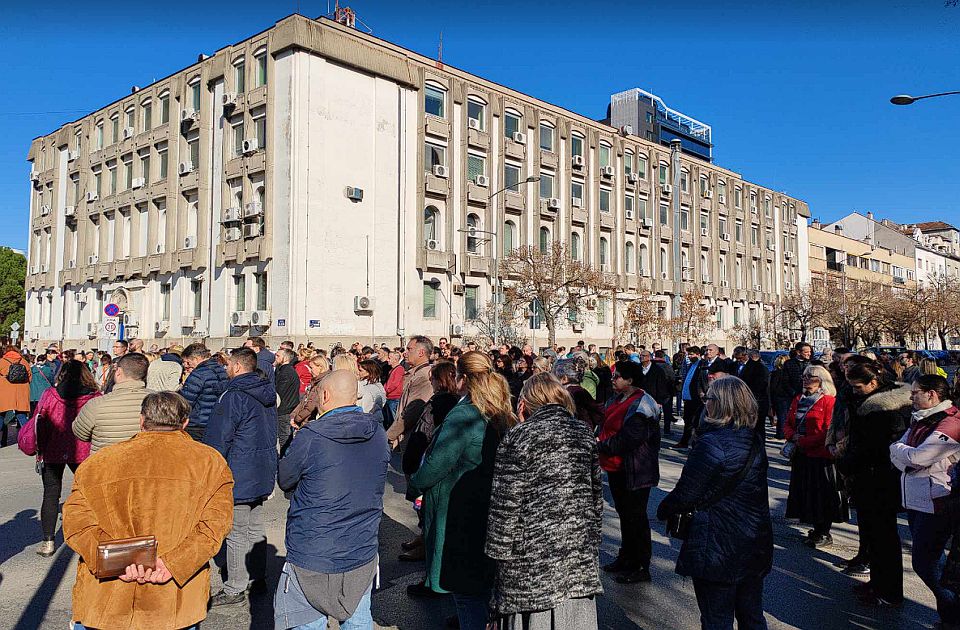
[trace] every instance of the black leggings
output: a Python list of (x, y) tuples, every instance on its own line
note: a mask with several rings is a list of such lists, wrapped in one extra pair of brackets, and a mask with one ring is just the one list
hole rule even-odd
[(75, 472), (79, 464), (72, 463), (68, 464), (58, 463), (44, 463), (42, 466), (43, 500), (40, 513), (42, 530), (44, 540), (53, 540), (55, 535), (64, 471), (66, 467), (70, 467), (71, 472)]

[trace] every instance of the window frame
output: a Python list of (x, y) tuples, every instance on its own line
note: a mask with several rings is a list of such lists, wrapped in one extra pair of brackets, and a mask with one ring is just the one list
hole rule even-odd
[[(440, 119), (446, 120), (446, 109), (447, 88), (441, 84), (433, 81), (428, 81), (424, 83), (424, 96), (423, 107), (425, 115), (431, 116)], [(431, 103), (431, 96), (435, 99), (439, 95), (439, 113), (432, 111), (428, 105)]]

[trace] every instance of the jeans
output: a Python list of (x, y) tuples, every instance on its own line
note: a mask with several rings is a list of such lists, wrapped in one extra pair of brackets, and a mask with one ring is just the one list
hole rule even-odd
[(784, 438), (784, 429), (786, 421), (792, 401), (791, 399), (787, 398), (774, 397), (772, 400), (773, 409), (776, 416), (776, 436), (779, 440)]
[(65, 468), (69, 465), (71, 471), (75, 472), (79, 464), (72, 463), (68, 464), (60, 463), (44, 463), (42, 467), (43, 499), (40, 512), (43, 541), (53, 540), (55, 536), (57, 520), (62, 489), (62, 483)]
[(953, 532), (952, 520), (947, 514), (932, 514), (909, 510), (907, 514), (913, 542), (912, 557), (912, 567), (916, 573), (935, 596), (938, 613), (942, 622), (954, 624), (960, 622), (960, 605), (957, 594), (941, 586), (940, 582), (943, 566), (943, 554), (946, 544)]
[(650, 488), (630, 490), (627, 486), (626, 473), (619, 471), (607, 473), (610, 490), (613, 497), (615, 509), (620, 519), (621, 547), (618, 557), (634, 569), (649, 568), (652, 555), (652, 543), (650, 526), (647, 511), (650, 492)]
[(489, 616), (488, 607), (489, 596), (467, 595), (454, 593), (453, 595), (461, 630), (485, 630)]
[(767, 626), (763, 612), (763, 576), (745, 578), (737, 583), (720, 583), (693, 577), (693, 583), (697, 601), (701, 616), (701, 630), (733, 630), (735, 617), (738, 630), (765, 630)]
[(227, 578), (224, 582), (224, 592), (233, 595), (245, 592), (253, 580), (265, 579), (266, 567), (266, 538), (263, 520), (263, 500), (247, 504), (235, 504), (233, 526), (226, 539)]

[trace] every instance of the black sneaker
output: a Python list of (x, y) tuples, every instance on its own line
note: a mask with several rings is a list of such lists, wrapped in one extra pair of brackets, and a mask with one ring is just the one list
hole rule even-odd
[(815, 534), (808, 539), (805, 543), (808, 546), (814, 548), (822, 548), (831, 546), (833, 543), (832, 535), (828, 534), (823, 535)]
[(650, 571), (646, 568), (642, 568), (624, 573), (615, 577), (615, 581), (621, 584), (630, 584), (644, 582), (650, 582), (651, 578)]
[(233, 605), (243, 602), (246, 598), (246, 593), (242, 592), (241, 593), (231, 594), (221, 590), (210, 597), (210, 606), (211, 608), (220, 606)]
[(870, 567), (869, 563), (860, 563), (856, 564), (850, 564), (841, 571), (845, 575), (856, 577), (866, 577), (870, 576)]
[(414, 598), (437, 598), (442, 596), (442, 594), (438, 593), (426, 586), (424, 582), (420, 582), (418, 583), (407, 585), (407, 595)]
[(624, 572), (632, 570), (631, 564), (618, 557), (612, 562), (602, 566), (601, 568), (604, 572), (611, 573), (615, 573)]

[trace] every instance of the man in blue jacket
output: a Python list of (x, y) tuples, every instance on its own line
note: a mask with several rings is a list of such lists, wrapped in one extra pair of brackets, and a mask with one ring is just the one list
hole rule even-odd
[(226, 369), (229, 383), (212, 410), (202, 441), (220, 452), (226, 460), (234, 478), (234, 514), (233, 527), (226, 539), (227, 576), (222, 590), (211, 596), (211, 607), (242, 602), (250, 585), (265, 586), (266, 556), (266, 538), (263, 520), (263, 504), (272, 492), (276, 479), (277, 455), (276, 449), (277, 431), (276, 391), (272, 380), (261, 378), (257, 373), (257, 354), (249, 348), (238, 348), (231, 353)]
[(378, 531), (382, 513), (384, 488), (390, 453), (380, 414), (365, 414), (356, 404), (357, 378), (348, 370), (336, 370), (320, 382), (320, 418), (306, 425), (296, 433), (279, 465), (278, 484), (285, 491), (293, 490), (287, 520), (285, 540), (287, 555), (274, 601), (275, 627), (285, 629), (307, 625), (312, 628), (325, 629), (328, 615), (336, 618), (343, 630), (366, 630), (373, 627), (370, 609), (370, 595), (378, 564)]
[(190, 372), (179, 393), (192, 405), (186, 432), (197, 441), (203, 441), (204, 432), (213, 409), (227, 385), (228, 378), (225, 370), (217, 358), (211, 356), (211, 351), (201, 343), (194, 343), (186, 347), (181, 356), (184, 365)]
[(256, 353), (257, 361), (257, 367), (262, 373), (262, 377), (273, 381), (275, 373), (274, 362), (275, 364), (275, 354), (267, 349), (265, 341), (262, 337), (250, 337), (244, 343), (244, 347), (251, 349)]

